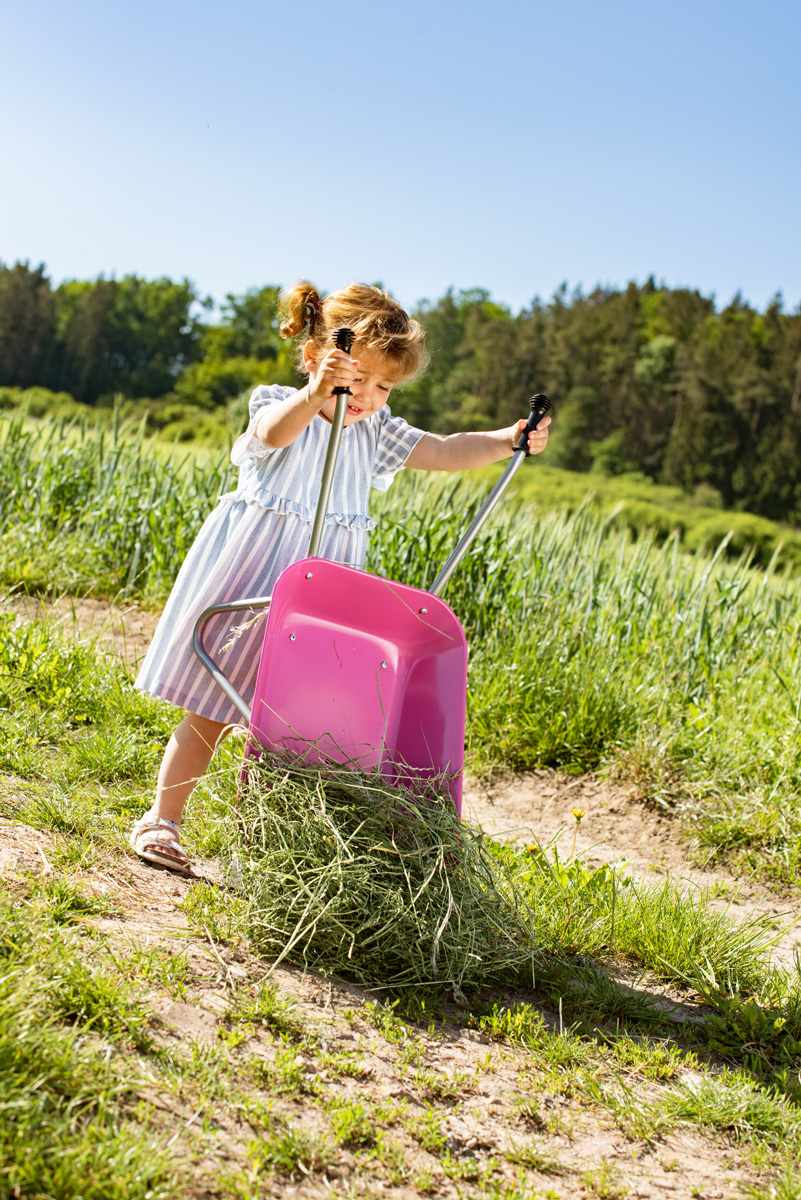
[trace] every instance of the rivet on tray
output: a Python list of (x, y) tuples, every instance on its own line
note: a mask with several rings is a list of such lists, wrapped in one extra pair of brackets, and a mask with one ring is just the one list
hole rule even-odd
[(419, 613), (422, 614), (427, 614), (428, 610), (428, 608), (424, 606), (419, 609)]
[(310, 581), (313, 577), (313, 573), (310, 571), (305, 574), (305, 579)]
[(294, 642), (296, 639), (296, 634), (292, 632), (289, 636), (289, 640)]
[(383, 659), (380, 663), (380, 668), (383, 669), (387, 669), (388, 665), (387, 661)]

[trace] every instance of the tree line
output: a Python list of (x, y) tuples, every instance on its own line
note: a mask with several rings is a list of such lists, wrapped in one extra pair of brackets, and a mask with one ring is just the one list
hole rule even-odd
[[(546, 390), (557, 403), (550, 462), (577, 470), (631, 473), (720, 496), (721, 504), (801, 525), (801, 311), (785, 312), (780, 296), (759, 311), (738, 296), (718, 311), (714, 298), (688, 288), (668, 288), (651, 279), (624, 287), (569, 291), (564, 285), (548, 301), (537, 298), (517, 313), (494, 301), (485, 289), (449, 290), (437, 300), (420, 303), (415, 313), (427, 328), (432, 363), (426, 373), (397, 393), (392, 406), (414, 423), (438, 432), (501, 426), (523, 414), (527, 395)], [(67, 281), (54, 288), (43, 265), (0, 264), (0, 387), (39, 387), (68, 393), (87, 405), (102, 404), (118, 392), (130, 398), (163, 398), (213, 411), (256, 382), (297, 382), (293, 348), (278, 337), (279, 286), (270, 285), (227, 296), (217, 312), (189, 280), (125, 278)]]

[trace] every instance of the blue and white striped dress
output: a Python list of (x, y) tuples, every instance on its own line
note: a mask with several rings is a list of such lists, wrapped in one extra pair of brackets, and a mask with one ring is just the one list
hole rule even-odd
[[(179, 572), (135, 682), (137, 688), (211, 720), (232, 724), (242, 717), (201, 664), (192, 650), (192, 631), (198, 615), (211, 604), (270, 594), (279, 575), (289, 564), (307, 555), (331, 424), (317, 415), (293, 444), (281, 449), (269, 449), (253, 432), (257, 416), (265, 406), (288, 398), (295, 389), (275, 385), (257, 387), (250, 396), (248, 430), (235, 441), (230, 458), (240, 469), (237, 491), (223, 495), (201, 528)], [(359, 567), (363, 565), (370, 531), (375, 525), (368, 512), (370, 486), (385, 491), (423, 434), (384, 406), (371, 416), (343, 429), (319, 553), (321, 557)], [(238, 691), (251, 701), (265, 624), (259, 618), (236, 637), (235, 627), (247, 623), (248, 613), (215, 615), (206, 626), (203, 642)]]

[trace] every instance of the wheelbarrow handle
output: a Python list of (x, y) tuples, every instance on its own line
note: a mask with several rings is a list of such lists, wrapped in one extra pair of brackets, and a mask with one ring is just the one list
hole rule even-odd
[(218, 613), (265, 609), (269, 607), (272, 596), (249, 598), (210, 606), (201, 613), (194, 624), (192, 642), (194, 651), (216, 682), (243, 716), (249, 727), (252, 713), (251, 707), (226, 676), (222, 669), (210, 656), (203, 643), (203, 635), (207, 622)]
[[(329, 439), (322, 473), (320, 491), (311, 534), (308, 557), (317, 556), (322, 536), (328, 504), (347, 406), (347, 396), (352, 394), (348, 387), (336, 386), (332, 392), (336, 397), (335, 414)], [(355, 337), (350, 329), (344, 327), (335, 331), (334, 337), (337, 348), (349, 354)]]
[(551, 402), (546, 395), (539, 393), (530, 399), (530, 416), (517, 444), (514, 449), (512, 459), (479, 510), (465, 533), (459, 541), (429, 589), (435, 595), (440, 595), (478, 533), (498, 503), (513, 477), (522, 464), (525, 458), (529, 456), (528, 437), (552, 408)]

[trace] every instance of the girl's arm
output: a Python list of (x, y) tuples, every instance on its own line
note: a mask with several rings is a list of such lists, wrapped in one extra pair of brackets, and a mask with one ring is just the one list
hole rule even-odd
[[(511, 456), (527, 421), (522, 419), (513, 425), (499, 430), (484, 432), (465, 432), (445, 436), (427, 433), (417, 443), (407, 459), (405, 466), (413, 469), (454, 471), (486, 466)], [(529, 435), (529, 453), (534, 454), (542, 452), (547, 445), (551, 416), (546, 416), (535, 431)]]
[(300, 435), (320, 409), (319, 405), (313, 401), (308, 384), (286, 400), (270, 405), (260, 415), (254, 428), (255, 436), (266, 445), (274, 449), (288, 446)]
[(340, 349), (333, 349), (325, 354), (318, 364), (309, 359), (310, 376), (309, 383), (286, 400), (266, 407), (257, 421), (254, 432), (259, 439), (271, 448), (283, 448), (294, 442), (320, 411), (337, 386), (348, 386), (354, 381), (359, 363)]

